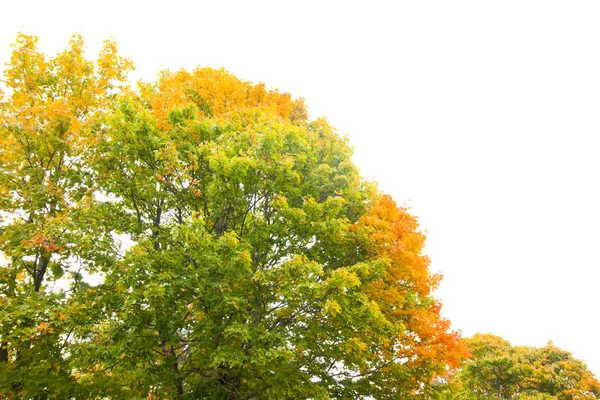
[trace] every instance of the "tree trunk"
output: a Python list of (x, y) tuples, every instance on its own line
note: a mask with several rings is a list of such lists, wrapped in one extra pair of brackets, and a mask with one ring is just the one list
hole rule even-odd
[(4, 342), (0, 343), (0, 362), (8, 362), (8, 344), (6, 341), (2, 341)]

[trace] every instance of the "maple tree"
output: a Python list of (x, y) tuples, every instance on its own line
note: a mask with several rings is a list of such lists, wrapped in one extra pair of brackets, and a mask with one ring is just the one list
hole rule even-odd
[(430, 273), (428, 258), (422, 254), (425, 238), (413, 216), (360, 177), (347, 142), (324, 119), (310, 120), (302, 100), (239, 79), (223, 70), (164, 71), (155, 82), (140, 83), (136, 89), (121, 87), (131, 63), (117, 55), (115, 44), (108, 42), (94, 65), (83, 58), (81, 38), (74, 37), (70, 49), (49, 60), (36, 50), (33, 37), (19, 36), (6, 76), (7, 98), (2, 103), (0, 179), (3, 219), (0, 230), (0, 249), (5, 258), (0, 277), (1, 395), (11, 398), (195, 398), (217, 399), (306, 398), (319, 399), (428, 397), (435, 378), (458, 366), (466, 354), (460, 338), (440, 314), (440, 304), (431, 296), (440, 278)]
[(37, 38), (26, 35), (18, 35), (10, 62), (4, 73), (5, 100), (0, 103), (0, 204), (3, 220), (0, 229), (0, 250), (6, 261), (0, 268), (0, 313), (2, 317), (0, 329), (0, 391), (16, 398), (32, 397), (45, 391), (61, 398), (73, 379), (65, 354), (70, 327), (65, 320), (66, 290), (53, 290), (54, 283), (63, 277), (70, 278), (69, 291), (77, 291), (82, 271), (92, 271), (102, 263), (103, 251), (110, 250), (102, 245), (91, 205), (94, 188), (93, 176), (86, 162), (86, 154), (96, 141), (95, 134), (99, 114), (106, 109), (130, 67), (130, 62), (118, 56), (115, 43), (106, 41), (95, 63), (85, 59), (82, 37), (74, 35), (68, 49), (50, 59), (37, 50)]
[(561, 400), (582, 399), (600, 399), (600, 383), (587, 368), (583, 362), (572, 357), (570, 353), (558, 348), (551, 343), (541, 348), (522, 346), (513, 346), (507, 341), (497, 336), (489, 334), (477, 334), (465, 340), (472, 357), (458, 370), (450, 381), (448, 389), (443, 398), (454, 399), (487, 399), (491, 398), (510, 399), (557, 399)]

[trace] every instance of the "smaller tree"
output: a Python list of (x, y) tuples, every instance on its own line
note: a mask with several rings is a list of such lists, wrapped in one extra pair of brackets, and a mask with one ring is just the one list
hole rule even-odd
[(513, 346), (507, 341), (491, 334), (477, 334), (465, 340), (471, 352), (471, 358), (454, 376), (447, 387), (447, 392), (441, 397), (453, 399), (487, 399), (491, 398), (524, 400), (531, 399), (600, 399), (600, 383), (581, 360), (576, 359), (568, 352), (556, 347), (550, 342), (545, 347), (539, 348), (524, 346)]

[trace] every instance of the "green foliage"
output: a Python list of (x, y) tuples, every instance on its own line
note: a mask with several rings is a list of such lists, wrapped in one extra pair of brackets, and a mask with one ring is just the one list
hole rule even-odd
[(471, 359), (458, 371), (447, 387), (443, 398), (462, 399), (487, 399), (491, 398), (508, 399), (558, 399), (562, 400), (573, 399), (600, 399), (600, 384), (581, 361), (573, 358), (571, 354), (550, 344), (542, 348), (526, 347), (514, 347), (508, 342), (497, 336), (477, 334), (472, 338), (466, 340), (471, 352)]
[(242, 81), (222, 70), (164, 71), (156, 82), (139, 84), (137, 90), (117, 86), (130, 64), (116, 55), (114, 45), (108, 42), (95, 65), (83, 58), (81, 38), (73, 38), (72, 49), (49, 61), (35, 49), (35, 38), (20, 36), (6, 78), (11, 94), (2, 104), (0, 173), (1, 209), (5, 217), (0, 226), (0, 250), (6, 261), (0, 269), (0, 395), (10, 398), (343, 399), (376, 395), (382, 398), (426, 397), (434, 378), (463, 357), (459, 336), (450, 330), (430, 292), (440, 279), (429, 274), (427, 258), (421, 254), (425, 239), (414, 218), (362, 179), (351, 161), (351, 148), (323, 119), (309, 121), (302, 100)]
[(82, 272), (93, 272), (111, 266), (112, 254), (110, 235), (102, 229), (103, 211), (93, 200), (94, 183), (93, 172), (86, 160), (89, 149), (94, 143), (100, 115), (109, 105), (131, 64), (117, 55), (114, 43), (106, 42), (95, 64), (83, 58), (83, 42), (77, 35), (72, 38), (69, 49), (50, 59), (36, 50), (36, 37), (19, 35), (10, 63), (3, 80), (8, 96), (0, 105), (0, 257), (0, 297), (0, 393), (7, 398), (67, 398), (73, 395), (74, 379), (67, 354), (73, 326), (66, 317), (68, 309), (78, 296), (84, 296), (86, 286), (82, 282)]

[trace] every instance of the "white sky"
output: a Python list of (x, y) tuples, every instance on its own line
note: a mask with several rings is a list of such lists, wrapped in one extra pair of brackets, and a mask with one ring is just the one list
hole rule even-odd
[(596, 1), (511, 0), (497, 1), (280, 1), (29, 1), (21, 0), (2, 3), (0, 22), (0, 60), (7, 61), (17, 30), (35, 34), (41, 38), (41, 48), (52, 53), (64, 49), (72, 32), (82, 32), (91, 51), (96, 51), (105, 37), (114, 36), (124, 54), (131, 57), (139, 68), (135, 76), (151, 80), (159, 69), (202, 66), (224, 67), (245, 80), (261, 81), (305, 99), (313, 116), (326, 115), (332, 124), (348, 135), (356, 149), (355, 160), (365, 176), (372, 177), (401, 204), (410, 205), (428, 233), (432, 269), (446, 275), (439, 293), (447, 317), (467, 336), (479, 331), (497, 334), (516, 344), (542, 346), (550, 339), (583, 360), (600, 376), (600, 347), (598, 341), (600, 258), (600, 206), (598, 141), (600, 128), (600, 3)]

